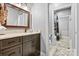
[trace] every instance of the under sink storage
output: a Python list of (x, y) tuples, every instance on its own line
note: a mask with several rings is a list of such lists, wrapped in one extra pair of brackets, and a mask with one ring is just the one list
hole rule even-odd
[[(2, 39), (0, 41), (0, 56), (36, 56), (40, 55), (40, 33), (36, 34), (33, 34), (20, 36), (14, 37), (10, 38), (12, 37), (8, 38)], [(5, 35), (4, 34), (4, 36), (5, 36)]]

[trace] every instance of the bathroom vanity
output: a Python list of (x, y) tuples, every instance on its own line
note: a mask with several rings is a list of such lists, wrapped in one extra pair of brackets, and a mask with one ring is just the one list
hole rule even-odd
[[(4, 34), (2, 35), (0, 35), (0, 56), (26, 56), (31, 55), (29, 56), (37, 55), (35, 56), (40, 55), (40, 32), (35, 32), (23, 33), (16, 33), (6, 34), (2, 33), (6, 30), (2, 31), (3, 30), (2, 27), (3, 28), (2, 26), (1, 29), (0, 32), (1, 30), (0, 34)], [(4, 8), (5, 6), (5, 11), (7, 11), (7, 16), (6, 14), (7, 20), (4, 21), (4, 25), (3, 23), (2, 25), (2, 19), (0, 22), (1, 22), (1, 26), (3, 25), (4, 27), (8, 28), (23, 28), (24, 32), (26, 32), (26, 28), (27, 30), (29, 28), (30, 20), (29, 22), (30, 18), (30, 12), (29, 11), (22, 8), (21, 9), (22, 6), (19, 7), (15, 5), (8, 3), (3, 4), (5, 5)], [(27, 7), (26, 4), (25, 7)], [(1, 15), (3, 16), (2, 13)]]
[(35, 56), (33, 55), (37, 56), (40, 55), (40, 33), (38, 32), (34, 32), (32, 33), (18, 33), (10, 34), (0, 35), (0, 56)]

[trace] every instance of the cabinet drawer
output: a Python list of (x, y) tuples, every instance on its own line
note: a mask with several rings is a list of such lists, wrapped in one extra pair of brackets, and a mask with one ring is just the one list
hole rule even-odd
[(40, 39), (40, 34), (35, 34), (30, 36), (32, 37), (30, 38), (35, 39)]
[(16, 38), (11, 38), (2, 40), (1, 45), (1, 49), (4, 49), (18, 44), (22, 43), (22, 38), (20, 37), (14, 37)]
[(2, 56), (22, 56), (22, 45), (19, 45), (14, 47), (1, 51)]
[(23, 42), (32, 41), (30, 40), (36, 39), (40, 39), (40, 34), (34, 34), (32, 35), (24, 36), (23, 38)]

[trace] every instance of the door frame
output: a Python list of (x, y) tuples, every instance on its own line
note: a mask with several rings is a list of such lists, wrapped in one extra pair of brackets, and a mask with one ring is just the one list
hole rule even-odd
[[(54, 16), (54, 12), (62, 9), (71, 7), (71, 16), (72, 24), (74, 25), (70, 25), (73, 27), (72, 30), (73, 28), (72, 33), (73, 31), (72, 43), (71, 42), (72, 47), (70, 48), (74, 49), (74, 55), (77, 55), (77, 35), (78, 37), (77, 32), (77, 4), (75, 3), (72, 4), (71, 2), (71, 4), (63, 6), (63, 7), (56, 8), (52, 9), (52, 16), (53, 16)], [(52, 34), (54, 31), (53, 30), (53, 26), (52, 29)], [(53, 20), (55, 18), (52, 17), (52, 19)], [(53, 22), (53, 21), (52, 21), (52, 22)]]

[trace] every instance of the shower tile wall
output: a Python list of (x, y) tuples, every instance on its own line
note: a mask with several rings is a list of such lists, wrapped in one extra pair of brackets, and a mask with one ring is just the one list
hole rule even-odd
[(49, 40), (49, 44), (51, 44), (52, 40), (52, 35), (51, 37), (52, 33), (52, 6), (53, 5), (49, 4), (49, 11), (48, 22), (48, 26), (49, 30), (48, 28)]
[[(63, 3), (59, 3), (59, 4), (53, 4), (53, 3), (51, 3), (49, 4), (49, 19), (48, 19), (48, 27), (49, 29), (48, 29), (48, 33), (49, 33), (49, 41), (52, 41), (51, 44), (55, 45), (56, 40), (54, 39), (54, 17), (53, 17), (53, 9), (54, 9), (61, 6), (65, 6), (65, 5), (68, 5), (68, 3), (64, 3), (64, 4)], [(52, 34), (52, 38), (51, 38), (51, 34)], [(71, 14), (69, 13), (69, 14)], [(70, 12), (70, 11), (69, 11)]]

